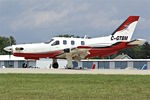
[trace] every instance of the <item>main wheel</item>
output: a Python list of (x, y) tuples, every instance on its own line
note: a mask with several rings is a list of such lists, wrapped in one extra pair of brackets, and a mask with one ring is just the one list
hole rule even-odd
[(54, 69), (57, 69), (59, 66), (57, 62), (55, 63), (53, 63), (52, 66)]

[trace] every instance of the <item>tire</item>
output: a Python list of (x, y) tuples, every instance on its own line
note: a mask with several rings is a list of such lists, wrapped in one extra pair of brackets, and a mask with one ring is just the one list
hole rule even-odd
[(53, 63), (52, 67), (55, 69), (57, 69), (59, 67), (58, 63)]

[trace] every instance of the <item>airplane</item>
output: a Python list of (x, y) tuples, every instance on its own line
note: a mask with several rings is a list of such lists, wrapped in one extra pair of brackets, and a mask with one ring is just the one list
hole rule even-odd
[(52, 66), (54, 68), (58, 68), (59, 66), (57, 59), (67, 59), (67, 68), (72, 69), (73, 67), (72, 60), (81, 61), (79, 60), (84, 59), (98, 57), (103, 57), (108, 56), (113, 54), (117, 54), (117, 52), (124, 49), (129, 48), (133, 46), (142, 45), (146, 42), (145, 41), (144, 39), (139, 39), (131, 40), (132, 36), (139, 19), (139, 16), (129, 16), (126, 21), (123, 22), (111, 35), (103, 37), (89, 38), (83, 37), (85, 38), (77, 38), (69, 37), (71, 38), (61, 37), (56, 37), (52, 38), (49, 42), (38, 43), (28, 44), (21, 44), (9, 46), (4, 48), (4, 50), (8, 52), (12, 52), (14, 56), (23, 57), (26, 59), (33, 59), (38, 60), (41, 58), (51, 58), (53, 59)]

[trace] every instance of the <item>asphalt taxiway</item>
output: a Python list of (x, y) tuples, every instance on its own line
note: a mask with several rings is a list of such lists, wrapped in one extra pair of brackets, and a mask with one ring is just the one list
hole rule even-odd
[(34, 74), (115, 74), (130, 75), (150, 75), (150, 70), (144, 70), (128, 69), (96, 69), (92, 70), (86, 69), (88, 70), (83, 69), (79, 70), (71, 69), (45, 69), (29, 68), (3, 68), (5, 69), (0, 69), (0, 73), (25, 73), (29, 74), (27, 73)]

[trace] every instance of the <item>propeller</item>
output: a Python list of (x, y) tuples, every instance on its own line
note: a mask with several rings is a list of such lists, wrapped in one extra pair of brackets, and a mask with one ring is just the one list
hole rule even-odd
[[(13, 49), (9, 48), (10, 51), (9, 52), (8, 51), (9, 59), (11, 59), (12, 51), (12, 50)], [(11, 37), (9, 37), (9, 47), (13, 46), (12, 45)]]
[[(11, 37), (9, 37), (9, 46), (12, 46)], [(9, 59), (11, 59), (12, 51), (11, 49), (11, 52), (7, 52), (9, 53)]]
[(9, 46), (5, 47), (4, 50), (8, 52), (9, 58), (10, 60), (11, 58), (11, 57), (13, 50), (12, 45), (12, 41), (11, 37), (7, 38), (9, 39), (8, 44), (9, 42)]

